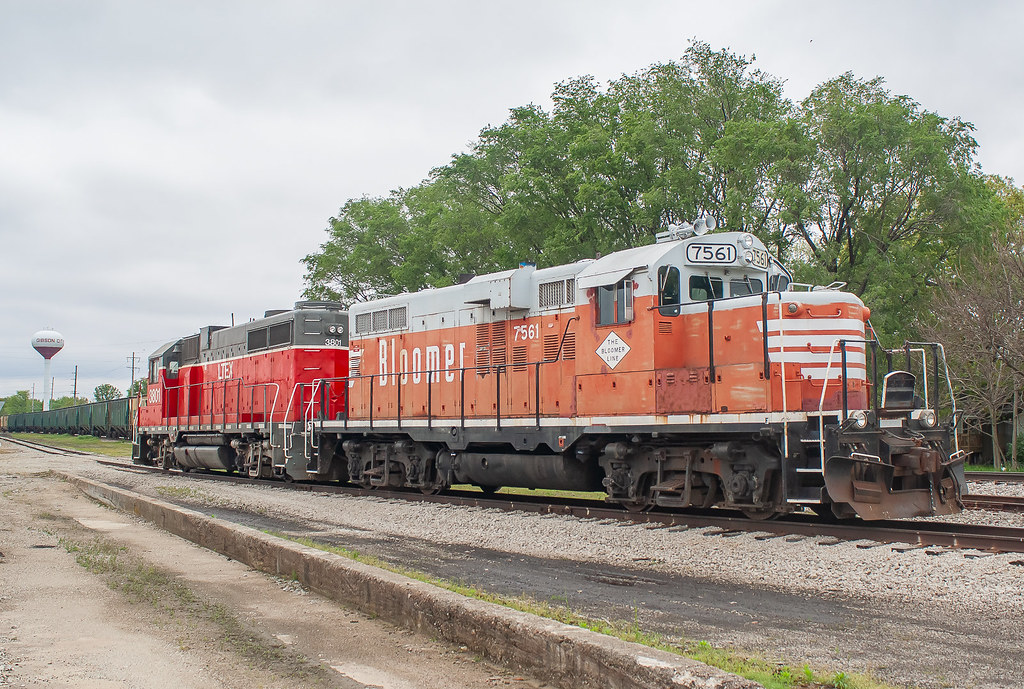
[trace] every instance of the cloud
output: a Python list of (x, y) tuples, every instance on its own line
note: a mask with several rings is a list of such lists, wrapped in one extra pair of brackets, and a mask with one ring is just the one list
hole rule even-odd
[(611, 0), (484, 3), (467, 1), (358, 3), (318, 1), (64, 2), (6, 2), (0, 30), (0, 269), (5, 294), (0, 309), (0, 397), (41, 382), (41, 358), (27, 346), (33, 332), (48, 325), (63, 333), (68, 345), (53, 361), (57, 395), (70, 393), (76, 363), (82, 391), (105, 382), (128, 388), (127, 359), (209, 324), (241, 321), (293, 303), (303, 290), (301, 258), (323, 243), (327, 220), (348, 199), (414, 185), (470, 143), (482, 127), (504, 121), (510, 108), (532, 102), (546, 107), (554, 83), (587, 73), (604, 82), (654, 63), (680, 58), (692, 37), (757, 58), (757, 66), (785, 81), (788, 97), (801, 99), (822, 80), (848, 70), (865, 77), (883, 75), (894, 92), (909, 94), (929, 110), (975, 122), (985, 170), (1024, 178), (1024, 141), (1015, 120), (1023, 97), (1016, 85), (1022, 65), (1015, 47), (1024, 9), (1009, 1), (970, 7), (949, 1), (841, 4), (804, 1), (705, 3), (655, 0), (627, 4)]

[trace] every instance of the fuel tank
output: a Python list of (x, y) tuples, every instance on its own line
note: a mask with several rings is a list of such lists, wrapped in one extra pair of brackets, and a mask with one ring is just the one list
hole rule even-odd
[(438, 461), (438, 469), (442, 472), (449, 471), (453, 474), (455, 483), (470, 483), (483, 486), (509, 486), (529, 488), (544, 488), (560, 490), (593, 491), (603, 491), (601, 480), (604, 474), (596, 463), (582, 463), (574, 458), (561, 455), (536, 455), (462, 452)]
[(175, 447), (172, 453), (178, 465), (184, 468), (198, 468), (215, 469), (229, 471), (234, 469), (235, 452), (231, 447), (222, 445), (188, 445)]

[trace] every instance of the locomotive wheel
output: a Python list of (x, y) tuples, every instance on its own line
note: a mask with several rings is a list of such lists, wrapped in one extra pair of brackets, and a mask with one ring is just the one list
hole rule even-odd
[(782, 515), (782, 513), (772, 508), (756, 509), (758, 508), (741, 508), (741, 512), (748, 518), (755, 521), (767, 521), (775, 519)]
[(440, 493), (444, 490), (445, 486), (439, 485), (433, 486), (424, 486), (419, 489), (423, 495), (435, 495)]
[(638, 482), (637, 488), (638, 500), (626, 501), (620, 503), (626, 511), (633, 513), (641, 513), (649, 511), (655, 506), (651, 489), (653, 482), (651, 475), (643, 475)]
[(772, 499), (771, 504), (765, 507), (759, 508), (753, 507), (741, 508), (740, 510), (747, 518), (757, 521), (767, 521), (782, 516), (783, 512), (778, 509), (778, 505), (782, 504), (783, 500), (782, 486), (781, 481), (769, 474), (772, 483), (770, 492)]
[(655, 506), (653, 502), (645, 502), (631, 501), (621, 503), (622, 507), (627, 511), (631, 513), (641, 513), (649, 511)]

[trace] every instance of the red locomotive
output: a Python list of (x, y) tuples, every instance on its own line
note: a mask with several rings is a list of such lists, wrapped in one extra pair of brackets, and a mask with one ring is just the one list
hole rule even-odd
[[(169, 467), (238, 470), (261, 478), (303, 476), (293, 465), (289, 475), (284, 462), (307, 451), (302, 430), (303, 414), (344, 415), (344, 390), (336, 387), (329, 396), (312, 397), (318, 379), (346, 376), (348, 368), (348, 315), (334, 302), (297, 302), (293, 310), (270, 311), (261, 319), (237, 326), (207, 326), (197, 334), (168, 343), (149, 356), (148, 395), (139, 409), (138, 438), (134, 450), (135, 461)], [(344, 466), (335, 472), (316, 477), (324, 479), (344, 478)]]
[[(792, 285), (790, 273), (750, 233), (705, 234), (711, 223), (663, 232), (655, 244), (543, 270), (531, 265), (471, 279), (463, 284), (358, 303), (345, 316), (336, 305), (298, 303), (296, 311), (236, 328), (210, 331), (189, 338), (167, 346), (151, 357), (152, 396), (140, 413), (140, 461), (249, 471), (253, 475), (309, 480), (344, 479), (366, 486), (410, 487), (433, 493), (456, 483), (473, 483), (490, 492), (504, 486), (605, 491), (609, 500), (631, 509), (727, 506), (761, 519), (804, 507), (867, 519), (953, 513), (962, 509), (963, 455), (957, 448), (955, 408), (938, 344), (915, 344), (898, 351), (899, 370), (893, 370), (893, 356), (864, 335), (869, 311), (856, 296), (837, 289)], [(253, 340), (252, 332), (290, 322), (296, 334), (313, 312), (339, 329), (335, 339), (323, 328), (307, 340)]]

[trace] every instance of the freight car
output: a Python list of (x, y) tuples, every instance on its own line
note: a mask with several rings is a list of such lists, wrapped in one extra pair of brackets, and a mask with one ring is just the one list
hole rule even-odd
[(939, 344), (909, 344), (894, 354), (867, 336), (868, 308), (839, 284), (820, 289), (792, 284), (791, 275), (751, 233), (704, 234), (712, 223), (661, 232), (655, 244), (543, 270), (529, 264), (455, 285), (358, 303), (345, 315), (336, 304), (302, 303), (284, 314), (230, 329), (209, 328), (157, 351), (150, 359), (150, 397), (141, 409), (136, 462), (248, 471), (250, 475), (305, 480), (347, 480), (366, 486), (406, 487), (434, 493), (456, 483), (473, 483), (490, 492), (504, 486), (605, 491), (607, 500), (633, 510), (720, 506), (738, 509), (757, 519), (805, 508), (842, 517), (882, 518), (954, 513), (962, 509), (963, 453), (957, 448), (957, 414)]
[(112, 438), (129, 438), (133, 436), (139, 403), (138, 398), (126, 397), (113, 400), (98, 402), (51, 410), (14, 414), (4, 417), (0, 429), (6, 432), (59, 433), (78, 435), (84, 434)]

